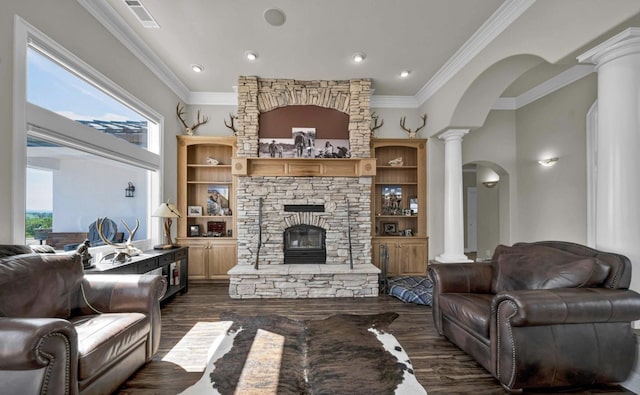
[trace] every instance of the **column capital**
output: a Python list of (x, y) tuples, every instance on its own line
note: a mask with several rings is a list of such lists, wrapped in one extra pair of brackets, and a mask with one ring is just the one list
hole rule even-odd
[(469, 133), (470, 129), (450, 129), (437, 136), (441, 139), (448, 141), (462, 140), (462, 138), (465, 134)]
[(606, 63), (621, 57), (633, 54), (640, 54), (640, 28), (629, 28), (607, 40), (581, 55), (576, 58), (581, 63), (591, 63), (596, 65), (596, 69)]

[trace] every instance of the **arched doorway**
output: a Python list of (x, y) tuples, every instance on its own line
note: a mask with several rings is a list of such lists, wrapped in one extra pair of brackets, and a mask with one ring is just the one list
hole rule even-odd
[(501, 167), (495, 163), (483, 161), (470, 162), (463, 166), (463, 207), (465, 227), (464, 235), (465, 239), (465, 254), (471, 259), (480, 261), (490, 259), (496, 246), (501, 243), (509, 243), (509, 224), (508, 215), (509, 197), (509, 178), (507, 172)]

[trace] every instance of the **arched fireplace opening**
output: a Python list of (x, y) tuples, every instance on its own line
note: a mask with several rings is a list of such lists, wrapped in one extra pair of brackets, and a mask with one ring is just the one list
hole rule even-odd
[(284, 247), (284, 264), (326, 264), (326, 230), (317, 226), (306, 224), (298, 224), (285, 229), (283, 233)]

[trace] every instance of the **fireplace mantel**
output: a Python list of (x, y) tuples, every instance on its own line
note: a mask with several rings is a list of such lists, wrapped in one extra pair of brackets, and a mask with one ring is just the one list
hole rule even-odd
[(306, 177), (356, 177), (375, 176), (376, 172), (376, 158), (346, 159), (300, 158), (243, 158), (232, 158), (232, 174), (236, 176), (260, 177), (267, 176)]

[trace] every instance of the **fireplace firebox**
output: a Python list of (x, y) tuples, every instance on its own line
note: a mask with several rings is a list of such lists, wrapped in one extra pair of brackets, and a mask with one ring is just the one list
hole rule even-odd
[(288, 227), (283, 233), (284, 241), (284, 264), (326, 264), (326, 233), (325, 229), (313, 225), (303, 224)]

